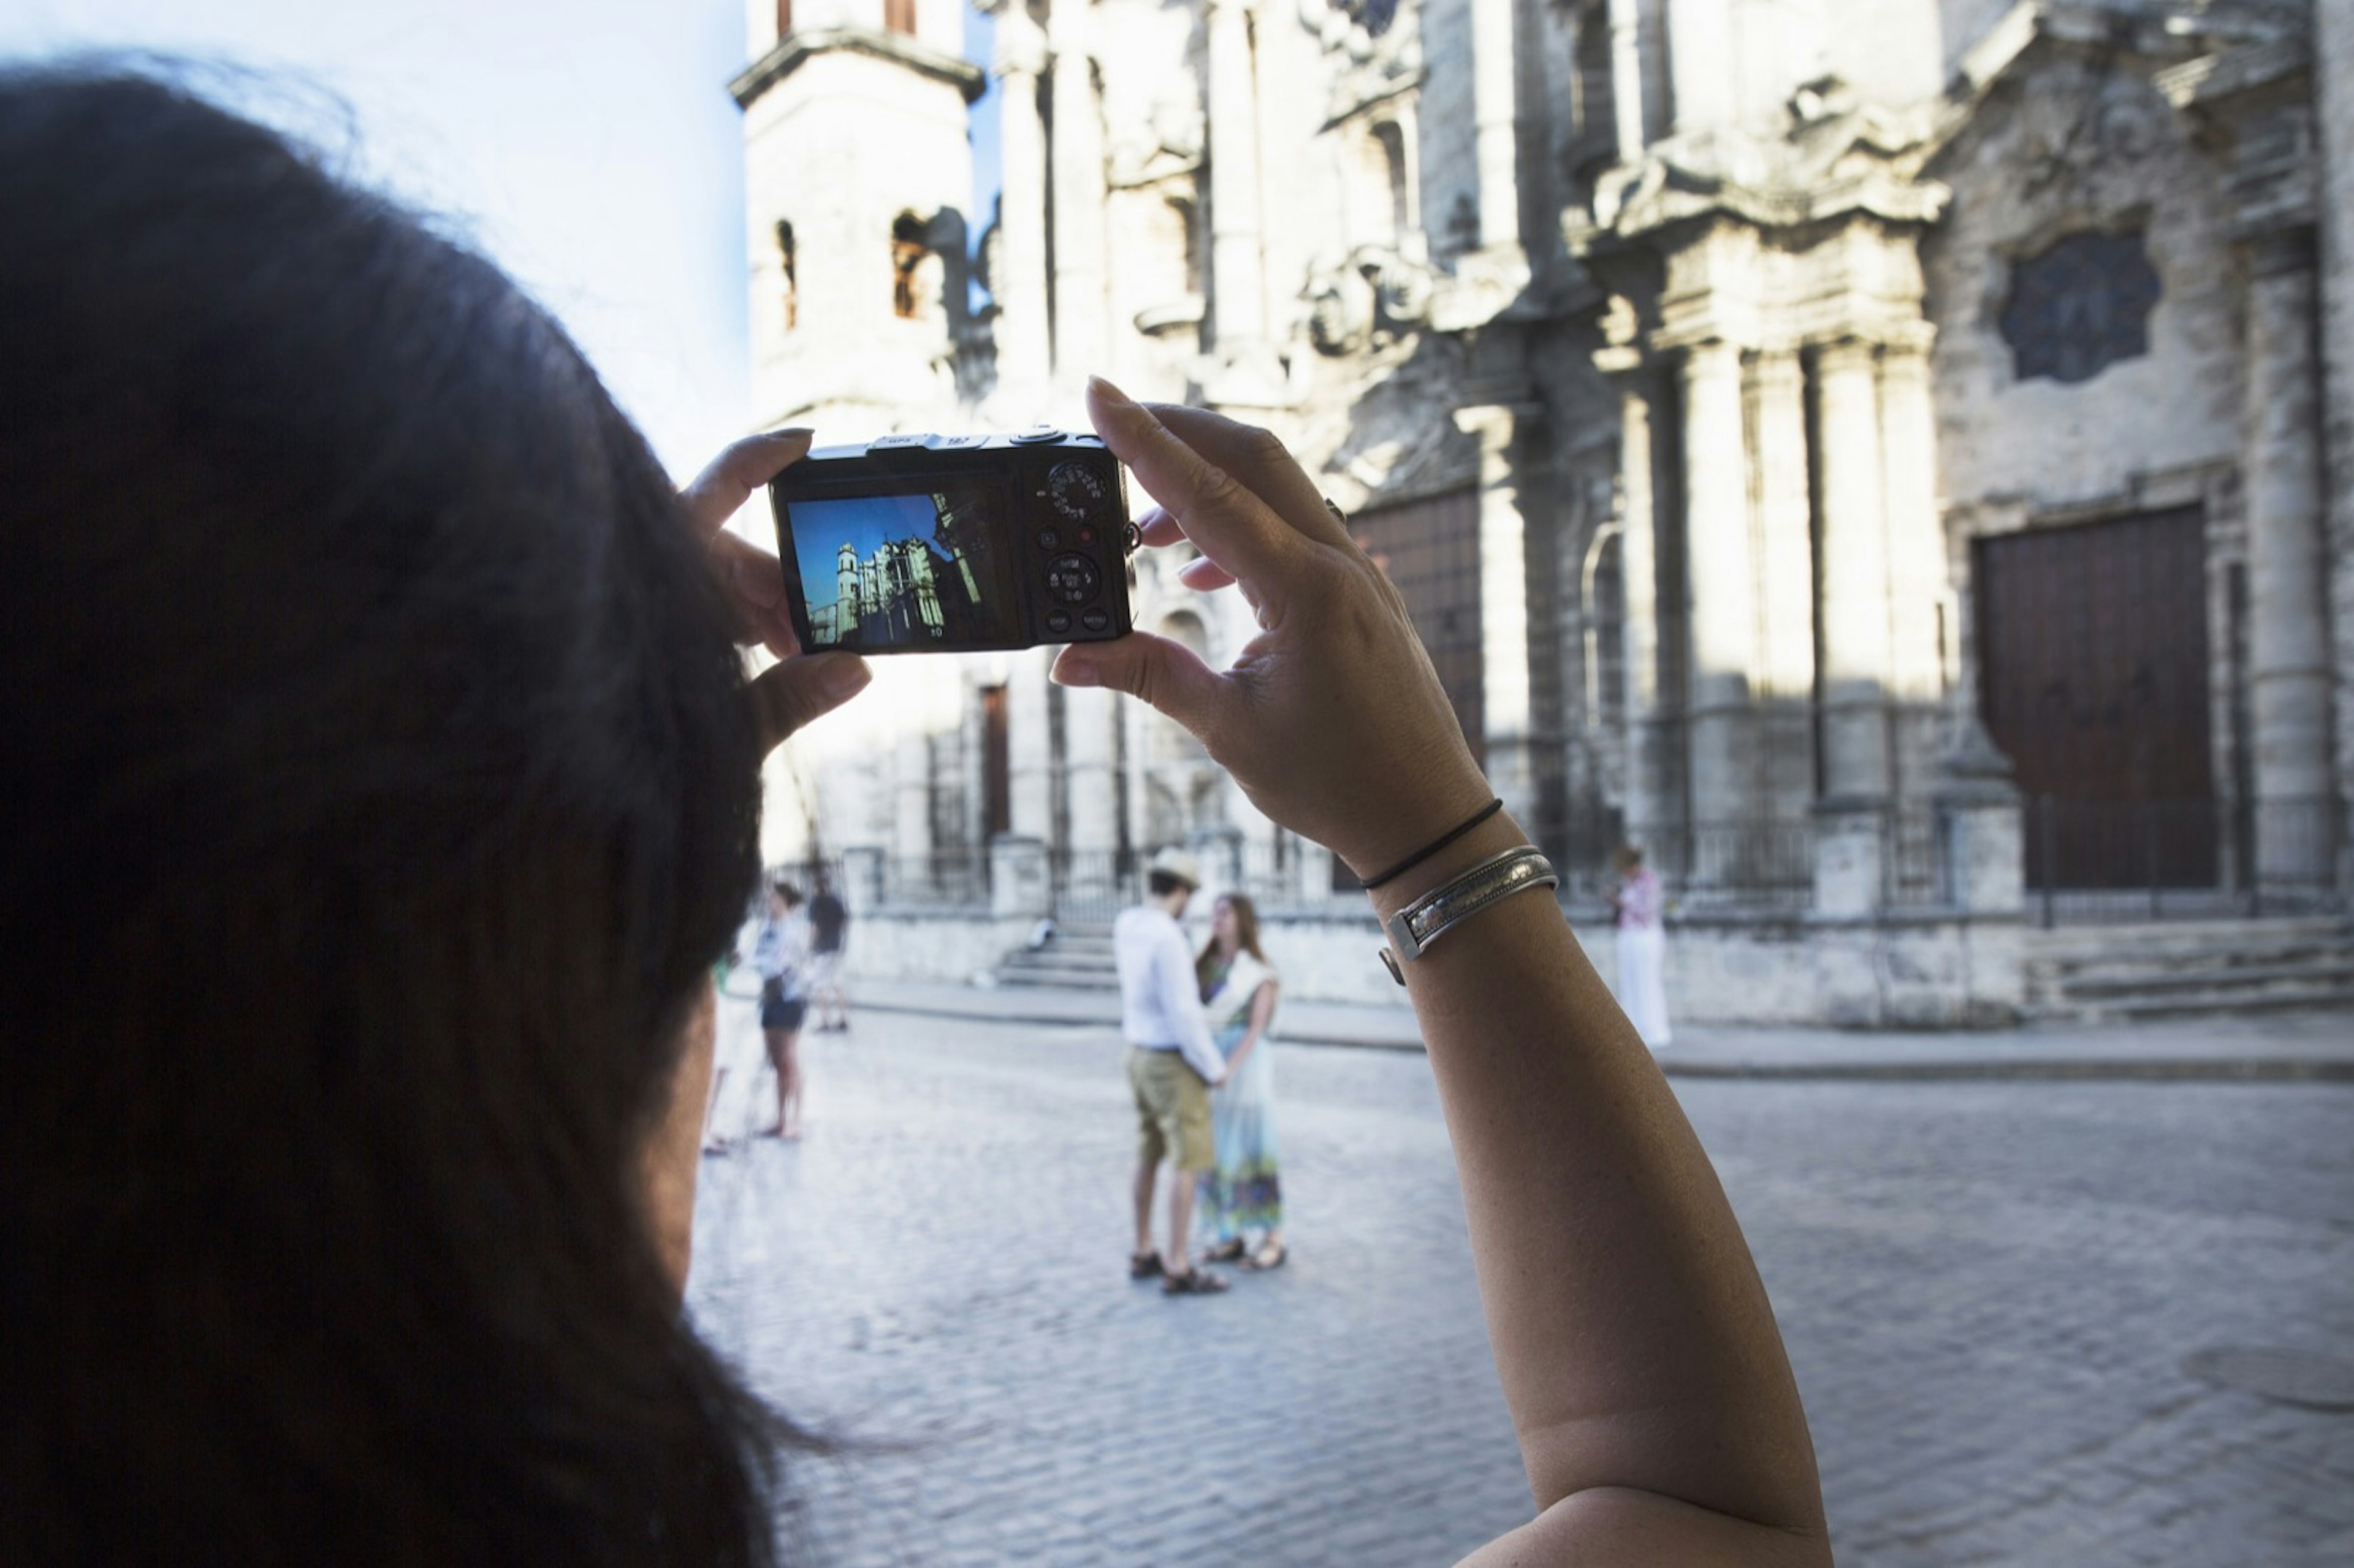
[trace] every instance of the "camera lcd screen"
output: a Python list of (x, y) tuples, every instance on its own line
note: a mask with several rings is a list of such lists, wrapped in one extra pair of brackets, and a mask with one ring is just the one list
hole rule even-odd
[(1007, 491), (997, 480), (939, 475), (905, 492), (789, 500), (782, 521), (810, 652), (838, 648), (869, 651), (971, 649), (1025, 645), (1029, 638), (1003, 542), (1008, 534)]

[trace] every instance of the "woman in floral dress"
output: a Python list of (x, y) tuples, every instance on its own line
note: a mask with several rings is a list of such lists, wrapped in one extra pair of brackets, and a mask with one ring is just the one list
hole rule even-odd
[[(1281, 1235), (1282, 1211), (1273, 1108), (1274, 1068), (1267, 1037), (1279, 988), (1278, 978), (1260, 949), (1255, 907), (1246, 896), (1227, 893), (1214, 905), (1212, 938), (1197, 959), (1196, 971), (1211, 1028), (1227, 1064), (1226, 1078), (1211, 1095), (1216, 1168), (1202, 1176), (1199, 1209), (1209, 1238), (1204, 1258), (1262, 1271), (1282, 1266), (1287, 1255)], [(1247, 1239), (1250, 1232), (1259, 1233), (1256, 1247)]]

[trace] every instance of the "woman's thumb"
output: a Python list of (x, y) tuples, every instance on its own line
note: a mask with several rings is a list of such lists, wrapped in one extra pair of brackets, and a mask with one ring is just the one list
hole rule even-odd
[(1225, 682), (1184, 645), (1147, 632), (1136, 632), (1113, 641), (1073, 644), (1066, 648), (1052, 669), (1052, 680), (1067, 687), (1102, 686), (1124, 692), (1170, 717), (1206, 743), (1218, 708), (1225, 694)]

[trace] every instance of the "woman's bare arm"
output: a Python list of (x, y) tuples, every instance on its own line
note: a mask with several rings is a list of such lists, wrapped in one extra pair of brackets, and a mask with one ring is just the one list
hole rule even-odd
[[(1712, 1167), (1657, 1068), (1586, 962), (1551, 898), (1523, 893), (1451, 931), (1405, 969), (1457, 1150), (1489, 1330), (1539, 1512), (1532, 1523), (1485, 1547), (1474, 1563), (1828, 1563), (1817, 1474), (1802, 1410), (1763, 1287)], [(1179, 577), (1204, 591), (1234, 583), (1254, 608), (1261, 631), (1221, 673), (1177, 644), (1146, 634), (1066, 650), (1055, 673), (1065, 683), (1111, 685), (1142, 698), (1192, 730), (1269, 817), (1329, 846), (1360, 874), (1391, 863), (1473, 814), (1490, 797), (1398, 596), (1272, 437), (1196, 410), (1138, 407), (1099, 384), (1089, 391), (1097, 428), (1163, 508), (1142, 522), (1148, 545), (1190, 538), (1202, 554)], [(1483, 855), (1527, 841), (1501, 817), (1374, 896), (1384, 916)]]
[(1263, 982), (1255, 990), (1245, 1033), (1227, 1060), (1229, 1077), (1238, 1068), (1263, 1038), (1274, 1009), (1278, 981), (1269, 980)]

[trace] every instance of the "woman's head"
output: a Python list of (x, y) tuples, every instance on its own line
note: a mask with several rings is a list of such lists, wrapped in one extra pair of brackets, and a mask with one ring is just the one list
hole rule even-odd
[(13, 1277), (0, 1355), (28, 1400), (0, 1478), (0, 1510), (56, 1558), (111, 1559), (168, 1532), (185, 1555), (313, 1555), (726, 1558), (764, 1551), (758, 1476), (742, 1459), (758, 1418), (676, 1321), (673, 1287), (651, 1237), (638, 1161), (666, 1106), (683, 1035), (757, 874), (758, 738), (721, 605), (663, 471), (565, 334), (492, 266), (263, 131), (156, 79), (70, 70), (0, 74), (0, 677), (11, 702), (0, 948), (9, 998), (0, 1124), (15, 1172), (0, 1195)]
[(1615, 868), (1622, 874), (1631, 874), (1641, 868), (1644, 858), (1641, 851), (1632, 845), (1623, 844), (1613, 854), (1612, 859)]
[(771, 910), (778, 915), (787, 914), (800, 906), (804, 900), (799, 886), (788, 879), (779, 878), (771, 883), (769, 891)]
[(1212, 922), (1212, 948), (1224, 952), (1247, 951), (1264, 962), (1265, 958), (1259, 945), (1258, 923), (1254, 904), (1247, 895), (1238, 893), (1226, 893), (1219, 895), (1213, 906)]

